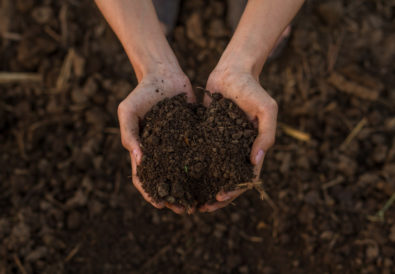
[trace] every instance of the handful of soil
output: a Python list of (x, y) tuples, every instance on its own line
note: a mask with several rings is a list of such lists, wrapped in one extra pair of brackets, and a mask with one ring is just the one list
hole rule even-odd
[(234, 189), (237, 184), (251, 181), (254, 177), (253, 166), (250, 162), (250, 153), (252, 144), (257, 135), (257, 131), (241, 109), (232, 101), (223, 97), (218, 92), (212, 95), (212, 102), (208, 108), (200, 104), (188, 104), (184, 93), (171, 98), (166, 98), (153, 107), (145, 116), (141, 125), (141, 138), (143, 154), (143, 159), (137, 170), (137, 174), (142, 183), (144, 190), (157, 202), (164, 200), (172, 204), (180, 205), (186, 208), (202, 205), (215, 200), (215, 196), (220, 190), (229, 191)]

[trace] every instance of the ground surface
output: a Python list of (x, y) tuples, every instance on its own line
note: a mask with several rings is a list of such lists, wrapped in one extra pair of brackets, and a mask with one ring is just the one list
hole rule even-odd
[[(159, 211), (148, 205), (131, 185), (128, 155), (121, 146), (116, 114), (117, 105), (136, 85), (130, 65), (122, 49), (91, 1), (66, 1), (2, 0), (0, 11), (0, 71), (17, 72), (34, 72), (44, 76), (41, 83), (0, 84), (0, 273), (335, 273), (391, 273), (395, 266), (395, 206), (389, 207), (381, 221), (376, 215), (395, 192), (395, 68), (394, 1), (312, 1), (308, 1), (295, 21), (290, 43), (280, 59), (265, 66), (261, 81), (280, 105), (277, 143), (266, 157), (263, 173), (265, 188), (272, 201), (260, 200), (256, 191), (247, 192), (232, 205), (215, 213), (179, 216), (167, 210)], [(192, 1), (184, 1), (172, 44), (182, 65), (194, 84), (202, 86), (229, 39), (230, 32), (224, 25), (225, 5), (220, 1)], [(287, 125), (310, 135), (295, 134)]]

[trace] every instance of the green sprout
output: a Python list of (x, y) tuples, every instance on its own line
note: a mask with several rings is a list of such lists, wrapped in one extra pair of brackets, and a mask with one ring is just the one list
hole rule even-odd
[(368, 218), (370, 221), (377, 222), (377, 221), (384, 222), (385, 220), (385, 213), (392, 205), (395, 201), (395, 193), (393, 193), (391, 197), (387, 200), (383, 207), (373, 216), (368, 216)]
[(188, 168), (186, 164), (184, 167), (185, 173), (188, 173)]

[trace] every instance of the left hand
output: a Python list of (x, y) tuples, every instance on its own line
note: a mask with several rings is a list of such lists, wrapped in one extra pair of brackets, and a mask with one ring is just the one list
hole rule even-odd
[[(221, 93), (224, 97), (232, 100), (245, 112), (247, 116), (254, 124), (258, 129), (258, 135), (252, 146), (250, 160), (254, 167), (254, 173), (255, 177), (252, 181), (258, 181), (265, 154), (274, 143), (275, 139), (278, 106), (275, 101), (260, 85), (257, 78), (251, 73), (242, 71), (220, 70), (215, 69), (211, 74), (206, 85), (206, 89), (212, 93), (216, 92)], [(243, 193), (246, 189), (238, 189), (227, 193), (221, 192), (216, 195), (217, 202), (213, 204), (205, 204), (198, 209), (202, 212), (211, 212), (226, 206)], [(206, 106), (210, 103), (210, 98), (206, 95), (204, 101)]]
[[(189, 102), (193, 102), (195, 99), (189, 79), (184, 75), (180, 69), (168, 66), (163, 70), (157, 71), (144, 76), (138, 85), (120, 104), (118, 108), (118, 115), (120, 124), (121, 138), (123, 146), (129, 151), (131, 159), (132, 173), (132, 181), (137, 190), (141, 193), (145, 200), (152, 204), (154, 207), (159, 208), (167, 207), (176, 213), (181, 214), (185, 212), (185, 208), (164, 202), (156, 203), (142, 187), (142, 183), (137, 175), (137, 167), (141, 162), (143, 155), (140, 143), (139, 132), (139, 122), (152, 107), (158, 102), (162, 100), (166, 97), (172, 97), (181, 93), (186, 93)], [(194, 209), (190, 209), (189, 213), (192, 213)]]

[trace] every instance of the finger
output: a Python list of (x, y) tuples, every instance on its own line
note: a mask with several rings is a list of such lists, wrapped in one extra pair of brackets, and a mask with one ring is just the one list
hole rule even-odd
[(257, 158), (256, 161), (257, 161), (255, 165), (254, 166), (253, 171), (254, 177), (253, 181), (257, 181), (259, 180), (262, 167), (265, 156), (265, 154), (263, 151), (262, 156), (260, 156), (260, 152), (257, 153), (259, 154), (255, 157)]
[(210, 94), (207, 94), (207, 92), (204, 93), (203, 101), (203, 105), (207, 107), (211, 104), (212, 99), (211, 95), (212, 93), (213, 92), (209, 91)]
[(159, 209), (161, 209), (164, 207), (164, 203), (162, 202), (156, 203), (158, 202), (153, 201), (153, 200), (144, 189), (143, 190), (142, 184), (137, 175), (137, 168), (136, 157), (132, 154), (134, 153), (130, 153), (131, 160), (132, 164), (132, 180), (133, 184), (139, 192), (140, 192), (144, 199), (155, 207)]
[(187, 102), (190, 103), (196, 103), (196, 97), (193, 91), (192, 92), (192, 88), (189, 88), (186, 93), (187, 98)]
[(219, 192), (216, 196), (217, 201), (221, 202), (229, 200), (233, 198), (235, 198), (240, 195), (246, 191), (246, 189), (238, 189), (228, 192), (222, 192), (224, 191)]
[(275, 138), (277, 115), (277, 107), (275, 103), (272, 103), (275, 105), (265, 107), (262, 111), (258, 112), (258, 135), (253, 144), (251, 151), (251, 162), (255, 165), (261, 164), (262, 161), (265, 154), (274, 143)]
[(231, 202), (237, 198), (238, 197), (234, 197), (229, 200), (221, 202), (217, 202), (213, 204), (206, 204), (199, 208), (199, 211), (202, 212), (212, 212), (224, 207), (225, 207), (231, 203)]
[(140, 163), (142, 156), (142, 152), (140, 147), (139, 134), (139, 120), (138, 115), (133, 112), (133, 107), (129, 105), (129, 106), (125, 103), (121, 103), (118, 108), (118, 115), (120, 127), (122, 144), (126, 149), (135, 154), (138, 164)]
[(183, 207), (168, 203), (169, 202), (165, 202), (165, 206), (170, 209), (177, 214), (181, 214), (185, 213), (185, 209)]

